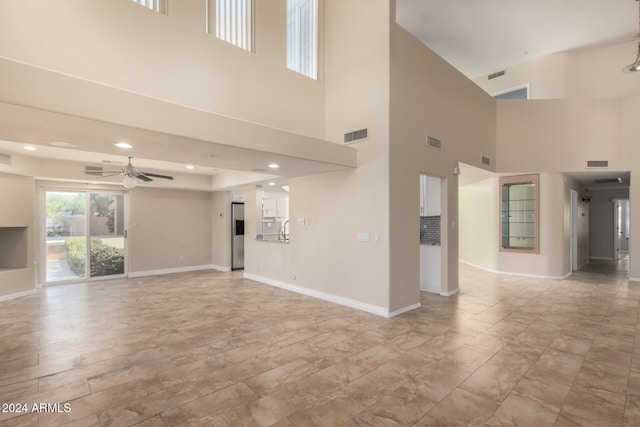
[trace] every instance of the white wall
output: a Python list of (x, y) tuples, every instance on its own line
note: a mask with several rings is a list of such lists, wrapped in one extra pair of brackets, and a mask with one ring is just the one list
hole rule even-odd
[(631, 41), (611, 46), (577, 50), (549, 55), (506, 68), (504, 76), (489, 80), (486, 75), (477, 78), (473, 81), (490, 94), (530, 83), (530, 99), (588, 98), (601, 97), (620, 97), (640, 92), (640, 82), (636, 75), (622, 73), (622, 68), (632, 63), (637, 53), (637, 42)]

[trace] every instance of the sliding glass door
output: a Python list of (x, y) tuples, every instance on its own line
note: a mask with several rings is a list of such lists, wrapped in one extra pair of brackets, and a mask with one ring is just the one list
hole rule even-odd
[(81, 281), (101, 277), (113, 277), (125, 275), (126, 242), (124, 194), (119, 193), (55, 190), (45, 190), (46, 221), (45, 245), (46, 249), (46, 283)]

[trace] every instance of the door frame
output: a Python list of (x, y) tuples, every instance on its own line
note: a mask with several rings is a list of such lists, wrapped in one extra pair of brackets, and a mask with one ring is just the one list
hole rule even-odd
[[(613, 254), (612, 259), (617, 260), (621, 259), (621, 253), (625, 253), (628, 254), (628, 251), (621, 251), (621, 245), (626, 233), (626, 208), (628, 204), (630, 207), (630, 200), (627, 198), (612, 198), (613, 210)], [(619, 218), (622, 225), (622, 230), (618, 230), (618, 226)], [(625, 208), (625, 212), (623, 212), (623, 208)]]
[(570, 192), (570, 201), (571, 199), (570, 207), (571, 214), (570, 251), (570, 273), (578, 270), (578, 191), (571, 189)]
[[(62, 184), (46, 184), (39, 187), (39, 199), (40, 203), (39, 220), (40, 229), (38, 235), (39, 254), (38, 259), (40, 266), (37, 270), (37, 286), (41, 287), (54, 286), (75, 283), (79, 283), (115, 279), (128, 277), (129, 267), (129, 257), (130, 249), (129, 245), (130, 213), (130, 192), (128, 191), (110, 188), (105, 188), (97, 186), (88, 186), (85, 188), (79, 188), (76, 186), (68, 186)], [(58, 192), (85, 193), (87, 204), (91, 193), (105, 193), (123, 195), (124, 205), (124, 247), (125, 251), (124, 260), (124, 274), (94, 277), (89, 277), (88, 271), (90, 263), (86, 262), (86, 277), (79, 279), (62, 280), (53, 282), (47, 282), (46, 275), (46, 259), (47, 255), (46, 238), (46, 194), (51, 191)], [(89, 260), (89, 244), (86, 244), (86, 259)], [(89, 241), (90, 237), (90, 232), (87, 226), (85, 238)]]

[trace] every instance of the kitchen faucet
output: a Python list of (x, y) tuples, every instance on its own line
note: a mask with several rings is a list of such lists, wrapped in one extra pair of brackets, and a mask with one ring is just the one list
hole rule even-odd
[(286, 230), (287, 225), (289, 222), (289, 220), (285, 220), (287, 221), (284, 221), (282, 229), (282, 239), (283, 241), (287, 241), (288, 240)]

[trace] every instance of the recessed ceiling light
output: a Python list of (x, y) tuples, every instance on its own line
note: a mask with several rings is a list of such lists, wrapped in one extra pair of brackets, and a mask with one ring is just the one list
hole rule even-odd
[(195, 166), (193, 165), (186, 165), (186, 168), (191, 170), (195, 169)]
[(130, 144), (125, 142), (121, 142), (114, 144), (117, 148), (129, 149), (134, 147)]
[(23, 149), (29, 151), (36, 151), (37, 149), (37, 148), (33, 146), (27, 145), (28, 146), (24, 146)]
[(274, 182), (269, 182), (268, 185), (270, 186), (274, 186), (277, 184)]
[(280, 167), (279, 165), (275, 163), (272, 163), (267, 166), (272, 169), (276, 169)]

